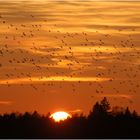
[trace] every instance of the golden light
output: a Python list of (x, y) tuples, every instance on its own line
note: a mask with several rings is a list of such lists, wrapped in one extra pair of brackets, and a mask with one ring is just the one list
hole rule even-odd
[(50, 118), (52, 118), (57, 122), (65, 120), (68, 118), (71, 118), (71, 115), (66, 112), (60, 111), (58, 112), (54, 112), (56, 113), (51, 114)]

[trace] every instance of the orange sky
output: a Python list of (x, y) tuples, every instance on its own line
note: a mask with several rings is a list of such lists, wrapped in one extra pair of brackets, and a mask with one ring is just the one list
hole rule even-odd
[(27, 1), (23, 0), (0, 0), (0, 113), (16, 111), (22, 112), (27, 111), (32, 111), (36, 110), (41, 113), (53, 112), (55, 111), (62, 110), (70, 112), (81, 112), (88, 113), (92, 106), (97, 100), (101, 100), (105, 96), (108, 98), (112, 105), (124, 106), (128, 106), (132, 109), (136, 109), (140, 113), (139, 103), (140, 97), (139, 93), (140, 89), (140, 20), (140, 2), (115, 2), (73, 1), (69, 0), (61, 1), (39, 0), (32, 0)]

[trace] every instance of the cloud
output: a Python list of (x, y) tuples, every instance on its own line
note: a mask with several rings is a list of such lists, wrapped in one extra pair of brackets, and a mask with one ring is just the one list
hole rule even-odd
[(97, 95), (95, 96), (106, 97), (115, 98), (119, 98), (132, 99), (134, 95), (120, 94), (122, 93), (118, 94), (109, 94)]
[(70, 113), (75, 113), (82, 112), (82, 110), (80, 109), (74, 109), (76, 110), (67, 111)]
[(88, 82), (93, 81), (91, 82), (95, 81), (98, 82), (107, 81), (111, 78), (107, 78), (91, 77), (75, 77), (59, 76), (52, 76), (48, 77), (36, 77), (22, 78), (12, 79), (0, 80), (0, 84), (2, 85), (5, 84), (3, 85), (8, 84), (19, 84), (23, 83), (24, 84), (28, 83), (41, 82), (58, 82), (56, 81), (63, 82), (74, 82), (78, 81), (77, 82), (79, 81), (84, 82)]
[(14, 102), (10, 101), (2, 101), (1, 99), (0, 104), (1, 105), (10, 105)]

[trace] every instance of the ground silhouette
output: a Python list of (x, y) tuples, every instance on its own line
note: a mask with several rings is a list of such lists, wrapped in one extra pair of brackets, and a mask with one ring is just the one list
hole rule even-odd
[(111, 108), (109, 103), (106, 98), (105, 96), (102, 101), (96, 103), (93, 107), (88, 116), (74, 114), (73, 117), (61, 122), (57, 123), (49, 117), (51, 113), (49, 113), (45, 116), (38, 114), (36, 111), (32, 113), (25, 112), (24, 114), (16, 113), (6, 114), (0, 115), (0, 138), (140, 138), (140, 116), (135, 112), (137, 111), (130, 112), (129, 108), (128, 107), (124, 109), (119, 107), (113, 107)]

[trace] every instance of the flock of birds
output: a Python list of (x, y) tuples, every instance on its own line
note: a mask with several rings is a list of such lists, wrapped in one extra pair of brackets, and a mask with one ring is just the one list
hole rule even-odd
[[(92, 32), (88, 31), (62, 31), (57, 24), (49, 25), (49, 22), (47, 18), (39, 22), (33, 22), (17, 24), (15, 23), (11, 23), (6, 16), (1, 14), (0, 17), (0, 61), (0, 75), (1, 79), (7, 87), (10, 88), (14, 84), (9, 82), (12, 79), (19, 82), (15, 83), (21, 86), (25, 86), (27, 84), (19, 80), (25, 78), (29, 82), (28, 84), (34, 90), (38, 92), (41, 90), (33, 79), (35, 76), (38, 82), (44, 86), (44, 93), (47, 86), (53, 88), (59, 84), (59, 88), (63, 88), (63, 82), (66, 82), (64, 77), (74, 78), (75, 77), (83, 77), (87, 75), (90, 74), (98, 79), (107, 78), (109, 79), (106, 81), (92, 81), (85, 82), (86, 88), (94, 86), (97, 89), (94, 89), (96, 94), (104, 94), (106, 86), (105, 82), (112, 88), (112, 92), (117, 94), (122, 93), (121, 88), (122, 86), (129, 95), (135, 94), (139, 91), (140, 87), (139, 79), (140, 75), (140, 63), (136, 60), (140, 60), (140, 50), (135, 43), (135, 39), (131, 33), (122, 38), (118, 41), (112, 41), (114, 36), (108, 33), (103, 33), (98, 30)], [(79, 80), (70, 83), (72, 91), (78, 93), (77, 85), (85, 83), (79, 78)], [(126, 30), (121, 27), (115, 31), (119, 34)], [(32, 21), (36, 20), (36, 15), (27, 15)], [(55, 77), (59, 77), (57, 76), (62, 77), (59, 82), (55, 82)], [(111, 47), (104, 47), (108, 46), (108, 42), (112, 42)], [(135, 27), (130, 30), (135, 33)], [(43, 80), (46, 78), (52, 79), (48, 81)], [(109, 25), (105, 27), (109, 30)], [(41, 39), (44, 39), (42, 44)], [(129, 103), (132, 103), (131, 99)], [(113, 83), (117, 82), (116, 85)], [(95, 97), (93, 95), (91, 98)], [(121, 98), (125, 98), (125, 96)], [(119, 90), (118, 85), (120, 88)]]

